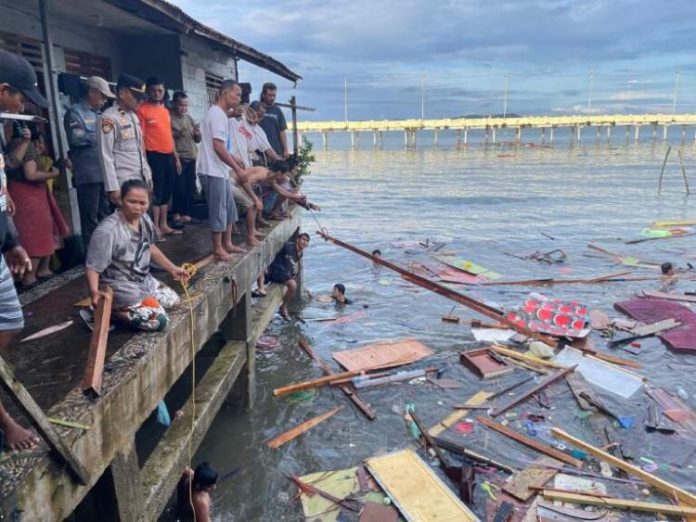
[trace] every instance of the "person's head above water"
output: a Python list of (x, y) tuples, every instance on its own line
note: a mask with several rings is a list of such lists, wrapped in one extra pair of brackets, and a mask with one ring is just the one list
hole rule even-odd
[(341, 295), (345, 295), (346, 289), (344, 285), (340, 283), (336, 283), (333, 288), (335, 294), (337, 292), (341, 294)]
[(376, 249), (372, 251), (372, 255), (376, 257), (381, 257), (382, 255), (381, 250), (377, 249)]
[(218, 473), (210, 466), (208, 462), (204, 462), (197, 466), (194, 472), (193, 481), (194, 489), (206, 491), (212, 490), (216, 484), (218, 479)]
[(664, 275), (672, 275), (674, 272), (674, 268), (672, 263), (670, 262), (665, 262), (661, 264), (661, 273)]
[(338, 303), (343, 304), (351, 304), (351, 301), (345, 296), (346, 290), (346, 286), (340, 283), (334, 285), (331, 297)]

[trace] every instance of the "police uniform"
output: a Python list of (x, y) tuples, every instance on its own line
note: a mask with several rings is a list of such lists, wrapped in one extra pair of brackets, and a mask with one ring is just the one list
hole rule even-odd
[[(137, 114), (133, 112), (122, 108), (116, 102), (102, 113), (98, 121), (97, 138), (97, 144), (104, 183), (105, 192), (111, 192), (120, 190), (122, 184), (127, 180), (140, 179), (151, 185), (152, 181), (152, 174), (146, 158), (142, 131)], [(141, 92), (142, 91), (129, 85), (131, 89)]]

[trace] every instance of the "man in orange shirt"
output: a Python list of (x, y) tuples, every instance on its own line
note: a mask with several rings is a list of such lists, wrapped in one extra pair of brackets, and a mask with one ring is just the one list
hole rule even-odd
[(175, 177), (181, 173), (181, 163), (176, 153), (171, 126), (170, 112), (163, 103), (165, 92), (164, 82), (156, 77), (149, 77), (146, 83), (148, 100), (139, 107), (138, 112), (143, 132), (147, 159), (152, 172), (153, 184), (153, 221), (160, 235), (177, 235), (182, 234), (181, 230), (175, 230), (168, 225), (167, 220), (168, 205), (171, 198), (175, 181)]

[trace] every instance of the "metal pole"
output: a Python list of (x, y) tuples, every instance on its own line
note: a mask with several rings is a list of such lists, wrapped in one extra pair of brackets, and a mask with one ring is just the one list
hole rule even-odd
[(590, 71), (589, 76), (589, 82), (588, 103), (588, 109), (591, 109), (592, 107), (593, 84), (594, 76), (594, 71)]
[(421, 75), (421, 122), (423, 122), (425, 118), (425, 95), (424, 91), (425, 79), (424, 75)]
[(508, 90), (510, 74), (506, 74), (505, 78), (504, 93), (503, 117), (503, 119), (505, 119), (507, 114), (507, 104)]
[(673, 106), (672, 111), (673, 115), (676, 114), (676, 110), (678, 94), (679, 84), (680, 74), (680, 70), (681, 69), (677, 68), (675, 74), (675, 81), (673, 97)]
[(296, 97), (293, 95), (290, 99), (291, 110), (293, 126), (293, 152), (295, 157), (298, 157), (299, 147), (298, 124), (297, 119), (297, 112)]
[(348, 103), (347, 82), (347, 77), (344, 76), (344, 120), (347, 126), (348, 118)]

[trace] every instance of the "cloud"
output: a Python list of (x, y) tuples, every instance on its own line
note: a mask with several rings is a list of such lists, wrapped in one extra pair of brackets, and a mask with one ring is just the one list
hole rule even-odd
[[(503, 0), (484, 2), (476, 0), (444, 0), (430, 3), (423, 0), (268, 0), (259, 4), (211, 0), (173, 0), (179, 6), (199, 20), (286, 63), (304, 77), (297, 91), (298, 98), (321, 109), (311, 117), (343, 117), (343, 78), (348, 77), (355, 118), (368, 112), (370, 100), (383, 104), (385, 112), (393, 117), (414, 117), (414, 95), (420, 91), (420, 77), (425, 74), (432, 111), (445, 114), (452, 103), (460, 102), (455, 112), (482, 112), (483, 108), (499, 106), (506, 74), (510, 74), (509, 105), (514, 112), (551, 111), (560, 107), (582, 107), (588, 99), (589, 71), (594, 71), (594, 96), (616, 102), (632, 102), (631, 108), (652, 107), (668, 98), (677, 68), (681, 69), (682, 103), (696, 103), (691, 86), (696, 78), (696, 53), (692, 50), (696, 19), (696, 2), (675, 0), (663, 9), (648, 0)], [(241, 66), (242, 74), (256, 83), (269, 75), (253, 66)], [(630, 90), (630, 86), (647, 87), (644, 98)]]

